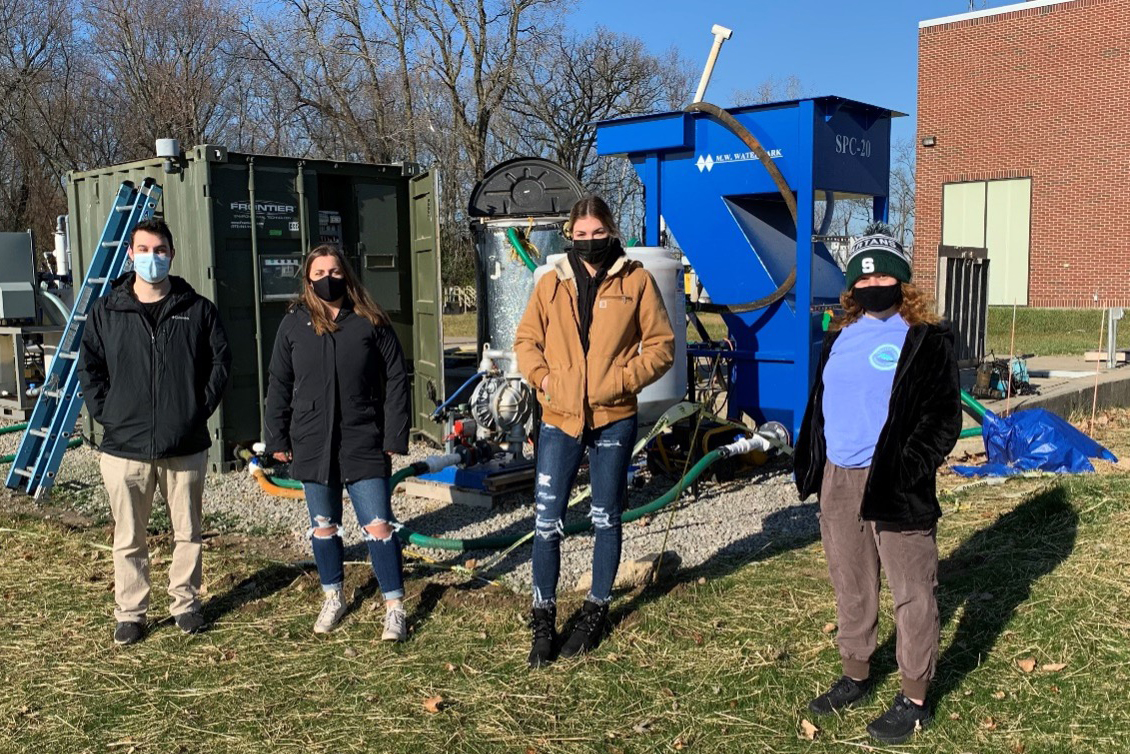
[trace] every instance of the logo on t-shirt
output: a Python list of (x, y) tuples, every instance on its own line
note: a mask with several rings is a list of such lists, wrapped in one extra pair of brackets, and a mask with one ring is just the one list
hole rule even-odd
[(901, 354), (901, 350), (898, 346), (891, 344), (884, 344), (877, 347), (870, 355), (869, 360), (872, 367), (881, 371), (887, 371), (894, 370), (897, 366), (899, 358)]

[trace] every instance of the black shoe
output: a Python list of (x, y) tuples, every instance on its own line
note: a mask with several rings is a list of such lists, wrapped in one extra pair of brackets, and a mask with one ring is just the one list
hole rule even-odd
[(198, 611), (191, 611), (179, 614), (174, 617), (175, 623), (185, 634), (193, 634), (198, 633), (203, 630), (205, 623), (203, 616)]
[(844, 675), (834, 683), (828, 691), (811, 700), (808, 705), (810, 711), (818, 715), (827, 715), (844, 708), (850, 706), (868, 695), (871, 689), (870, 680), (856, 681), (848, 676)]
[(144, 624), (139, 622), (118, 622), (113, 635), (114, 642), (119, 645), (127, 645), (135, 643), (141, 640), (144, 635)]
[(554, 649), (557, 641), (556, 620), (556, 606), (551, 606), (547, 608), (533, 608), (528, 626), (532, 629), (532, 647), (528, 657), (528, 663), (531, 668), (536, 668), (549, 664), (554, 658)]
[(608, 627), (608, 614), (609, 608), (607, 603), (601, 604), (586, 600), (574, 618), (576, 622), (570, 635), (563, 645), (560, 651), (560, 656), (564, 658), (572, 657), (595, 649), (599, 643)]
[(897, 694), (891, 707), (881, 716), (867, 725), (867, 732), (877, 741), (887, 744), (899, 744), (909, 740), (917, 731), (926, 727), (932, 719), (927, 707), (915, 704), (901, 693)]

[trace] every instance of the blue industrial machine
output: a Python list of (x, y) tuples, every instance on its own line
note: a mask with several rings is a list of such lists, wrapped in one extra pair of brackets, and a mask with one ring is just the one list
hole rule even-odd
[(683, 111), (606, 121), (597, 124), (597, 147), (599, 155), (628, 157), (645, 185), (645, 245), (660, 245), (661, 219), (682, 250), (729, 327), (733, 348), (690, 347), (689, 354), (727, 360), (730, 367), (728, 417), (738, 420), (744, 412), (758, 422), (777, 421), (797, 433), (818, 359), (824, 311), (836, 303), (845, 278), (827, 248), (826, 227), (814, 229), (817, 202), (824, 200), (826, 216), (837, 199), (872, 197), (874, 219), (886, 221), (889, 186), (891, 119), (903, 114), (841, 97), (828, 96), (724, 110), (700, 102)]

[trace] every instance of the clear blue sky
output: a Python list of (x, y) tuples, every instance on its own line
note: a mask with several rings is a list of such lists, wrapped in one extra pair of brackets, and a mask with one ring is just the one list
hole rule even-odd
[[(724, 46), (705, 99), (728, 106), (734, 90), (752, 89), (770, 77), (798, 76), (806, 95), (839, 95), (910, 114), (895, 121), (894, 138), (915, 136), (918, 21), (968, 12), (969, 0), (686, 0), (577, 0), (576, 9), (569, 21), (579, 31), (587, 31), (598, 24), (639, 37), (656, 53), (674, 45), (696, 65), (696, 84), (712, 43), (711, 26), (716, 23), (733, 29), (733, 36)], [(977, 9), (1011, 5), (1016, 0), (976, 0)]]

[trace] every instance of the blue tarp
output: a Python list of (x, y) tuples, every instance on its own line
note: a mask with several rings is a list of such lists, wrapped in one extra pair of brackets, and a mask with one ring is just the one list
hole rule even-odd
[(1044, 409), (1021, 410), (1005, 419), (987, 411), (982, 426), (982, 435), (988, 458), (987, 463), (979, 466), (954, 466), (953, 471), (964, 476), (1005, 476), (1030, 471), (1044, 471), (1060, 473), (1090, 472), (1094, 470), (1089, 458), (1098, 458), (1113, 462), (1118, 460), (1111, 452), (1058, 416)]

